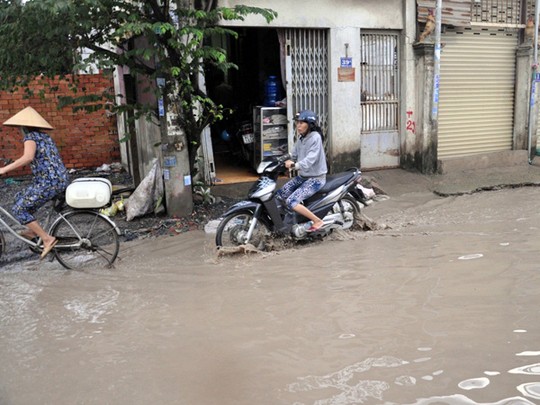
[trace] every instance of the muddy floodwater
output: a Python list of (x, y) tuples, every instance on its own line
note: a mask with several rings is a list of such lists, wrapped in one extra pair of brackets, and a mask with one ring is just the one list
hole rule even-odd
[(388, 230), (346, 233), (328, 240), (270, 253), (217, 258), (212, 237), (199, 231), (161, 239), (136, 241), (122, 245), (121, 259), (113, 270), (65, 271), (54, 261), (35, 272), (35, 262), (4, 266), (0, 272), (0, 404), (194, 404), (270, 404), (438, 404), (540, 404), (540, 188), (521, 188), (445, 198), (419, 193), (376, 203), (364, 212)]

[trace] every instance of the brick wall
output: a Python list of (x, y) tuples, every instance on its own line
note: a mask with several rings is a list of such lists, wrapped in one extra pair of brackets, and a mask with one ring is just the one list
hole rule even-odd
[[(63, 80), (56, 80), (50, 84), (59, 86), (59, 91), (52, 95), (47, 95), (43, 101), (38, 95), (28, 98), (24, 98), (23, 90), (14, 93), (0, 92), (0, 124), (27, 106), (31, 106), (39, 112), (55, 129), (46, 131), (55, 140), (67, 169), (95, 168), (105, 163), (120, 162), (120, 153), (115, 116), (108, 116), (104, 110), (92, 113), (87, 113), (83, 111), (73, 112), (71, 107), (58, 108), (57, 97), (64, 95), (72, 96), (75, 94), (68, 87), (67, 82)], [(0, 157), (15, 159), (21, 156), (23, 149), (22, 136), (17, 128), (0, 126)], [(112, 78), (100, 74), (80, 76), (79, 96), (85, 89), (87, 93), (101, 92), (113, 87)], [(31, 170), (27, 167), (10, 173), (13, 176), (29, 174)], [(36, 82), (32, 87), (37, 92), (44, 85)]]

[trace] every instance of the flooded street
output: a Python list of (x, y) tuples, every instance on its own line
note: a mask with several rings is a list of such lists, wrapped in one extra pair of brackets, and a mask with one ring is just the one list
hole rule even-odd
[(38, 271), (30, 270), (35, 262), (3, 267), (0, 273), (0, 405), (53, 404), (242, 404), (328, 405), (333, 404), (540, 404), (540, 189), (533, 187), (486, 192), (444, 199), (421, 193), (380, 202), (366, 209), (365, 213), (388, 230), (348, 233), (323, 242), (272, 253), (217, 258), (212, 236), (198, 231), (167, 238), (125, 243), (115, 270), (65, 271), (54, 261)]

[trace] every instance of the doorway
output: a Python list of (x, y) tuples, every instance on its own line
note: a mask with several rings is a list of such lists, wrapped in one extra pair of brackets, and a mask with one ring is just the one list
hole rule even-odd
[(280, 47), (277, 30), (273, 29), (245, 27), (233, 29), (238, 35), (238, 39), (221, 37), (212, 40), (212, 45), (225, 49), (229, 62), (236, 65), (239, 69), (230, 69), (225, 73), (209, 66), (206, 71), (206, 83), (209, 95), (215, 101), (230, 110), (230, 114), (226, 114), (223, 120), (213, 125), (210, 130), (211, 136), (216, 185), (252, 181), (257, 178), (254, 157), (253, 112), (255, 107), (264, 105), (265, 97), (265, 83), (269, 76), (275, 76), (277, 80), (277, 99), (280, 100), (285, 97), (281, 72)]
[(361, 118), (362, 122), (361, 141), (361, 153), (360, 160), (362, 169), (371, 169), (399, 167), (400, 151), (399, 135), (400, 87), (399, 79), (400, 75), (399, 35), (397, 32), (375, 31), (366, 30), (361, 33)]

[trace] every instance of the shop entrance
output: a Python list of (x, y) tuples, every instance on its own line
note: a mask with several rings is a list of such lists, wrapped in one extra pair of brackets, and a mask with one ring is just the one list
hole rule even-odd
[[(254, 108), (285, 99), (280, 58), (280, 45), (277, 29), (245, 28), (236, 28), (238, 39), (221, 38), (213, 40), (213, 45), (221, 47), (226, 50), (230, 62), (238, 66), (238, 69), (230, 69), (226, 74), (214, 68), (208, 68), (206, 72), (206, 85), (211, 98), (233, 112), (211, 127), (211, 136), (216, 185), (256, 180), (255, 166), (256, 145), (254, 134)], [(270, 76), (275, 77), (272, 89), (277, 94), (272, 94), (270, 100), (265, 98), (268, 88), (267, 81)]]
[[(213, 41), (213, 46), (219, 46), (226, 50), (230, 61), (238, 66), (238, 70), (230, 69), (226, 75), (210, 68), (206, 73), (207, 90), (214, 99), (234, 110), (233, 114), (211, 128), (211, 148), (214, 152), (209, 153), (215, 173), (215, 185), (251, 181), (257, 178), (255, 169), (261, 159), (267, 156), (274, 156), (292, 147), (294, 140), (293, 114), (306, 108), (317, 112), (320, 126), (325, 134), (327, 153), (330, 149), (332, 136), (329, 130), (329, 118), (328, 96), (329, 92), (328, 49), (328, 31), (323, 29), (290, 29), (236, 28), (238, 39), (219, 38)], [(272, 87), (267, 79), (274, 77)]]

